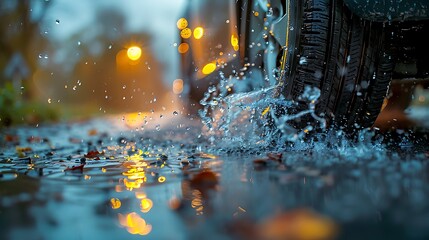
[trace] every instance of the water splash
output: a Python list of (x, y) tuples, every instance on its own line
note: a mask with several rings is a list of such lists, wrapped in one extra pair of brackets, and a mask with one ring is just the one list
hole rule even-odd
[(325, 119), (317, 114), (317, 104), (321, 94), (318, 88), (306, 86), (302, 94), (294, 101), (285, 99), (282, 95), (278, 97), (274, 97), (278, 91), (277, 86), (261, 89), (256, 91), (228, 94), (233, 87), (237, 80), (232, 78), (227, 78), (221, 73), (221, 80), (217, 86), (212, 86), (208, 89), (200, 103), (204, 107), (198, 112), (204, 125), (202, 134), (211, 144), (213, 148), (222, 151), (258, 151), (266, 149), (281, 151), (305, 151), (309, 150), (327, 152), (331, 151), (341, 159), (347, 158), (352, 162), (365, 158), (382, 159), (386, 157), (386, 142), (383, 136), (379, 134), (373, 129), (363, 129), (356, 132), (353, 139), (340, 128), (328, 127)]
[[(306, 87), (303, 93), (299, 98), (300, 102), (306, 104), (306, 108), (298, 113), (289, 114), (292, 110), (297, 108), (298, 102), (287, 100), (282, 96), (274, 98), (277, 86), (270, 87), (255, 91), (227, 95), (230, 88), (234, 85), (233, 78), (226, 79), (222, 73), (220, 73), (221, 80), (218, 86), (210, 86), (200, 103), (204, 107), (198, 112), (204, 125), (203, 132), (212, 144), (220, 144), (226, 148), (250, 149), (271, 147), (276, 146), (281, 146), (288, 142), (294, 142), (301, 141), (308, 134), (319, 129), (326, 129), (326, 120), (318, 116), (315, 111), (317, 101), (320, 96), (320, 90), (312, 87)], [(308, 115), (318, 124), (311, 123), (304, 128), (295, 128), (292, 121)], [(279, 116), (278, 112), (284, 113)]]

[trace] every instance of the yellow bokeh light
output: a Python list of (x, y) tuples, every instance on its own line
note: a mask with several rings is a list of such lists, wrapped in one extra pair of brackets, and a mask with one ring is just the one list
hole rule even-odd
[(145, 192), (135, 192), (135, 197), (138, 199), (142, 199), (147, 198), (147, 196)]
[(121, 201), (117, 198), (111, 198), (110, 202), (111, 204), (112, 209), (117, 209), (121, 207)]
[(232, 36), (231, 34), (231, 44), (236, 52), (237, 51), (239, 50), (239, 41), (237, 35), (233, 34)]
[(184, 28), (183, 31), (182, 29), (180, 34), (182, 38), (186, 39), (190, 38), (192, 34), (192, 30), (189, 28)]
[(128, 58), (133, 61), (135, 61), (139, 59), (140, 59), (141, 55), (142, 55), (142, 51), (140, 47), (136, 46), (131, 46), (133, 47), (128, 48), (127, 53)]
[(131, 212), (125, 216), (121, 214), (118, 214), (118, 219), (121, 226), (126, 227), (126, 228), (129, 233), (133, 234), (146, 235), (150, 233), (152, 229), (152, 225), (145, 223), (147, 222), (136, 213), (135, 212)]
[(139, 178), (134, 181), (130, 181), (126, 179), (123, 180), (124, 184), (127, 189), (127, 190), (132, 191), (133, 189), (137, 189), (141, 187), (142, 183), (144, 182), (146, 178), (143, 179)]
[(186, 53), (189, 49), (189, 44), (187, 43), (181, 43), (178, 47), (178, 52), (184, 54), (182, 53)]
[(205, 30), (201, 27), (198, 27), (194, 29), (193, 35), (195, 39), (199, 39), (203, 37), (204, 31)]
[(207, 75), (211, 73), (216, 70), (216, 64), (214, 63), (209, 63), (207, 64), (203, 67), (202, 72), (203, 74)]
[(153, 204), (152, 200), (148, 198), (145, 198), (141, 200), (141, 202), (140, 206), (141, 212), (146, 213), (150, 211), (153, 205)]
[(182, 79), (177, 79), (173, 81), (173, 92), (176, 94), (181, 94), (183, 91), (183, 84), (184, 84)]
[(161, 176), (158, 178), (158, 182), (162, 183), (166, 181), (166, 178), (164, 176)]
[(176, 25), (177, 23), (177, 28), (181, 30), (187, 27), (188, 26), (188, 22), (185, 18), (181, 18), (177, 21)]
[[(123, 116), (123, 118), (125, 121), (125, 125), (128, 127), (133, 128), (133, 129), (143, 125), (145, 118), (149, 113), (145, 112), (132, 112), (134, 113), (129, 113)], [(126, 159), (129, 160), (134, 160), (132, 159)]]

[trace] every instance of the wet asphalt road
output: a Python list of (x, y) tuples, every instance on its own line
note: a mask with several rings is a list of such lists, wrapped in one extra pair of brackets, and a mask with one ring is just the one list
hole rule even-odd
[(291, 146), (246, 149), (233, 147), (228, 148), (228, 142), (218, 141), (211, 142), (203, 135), (199, 121), (191, 121), (172, 117), (159, 123), (149, 123), (145, 130), (121, 116), (67, 124), (3, 129), (0, 156), (0, 239), (131, 239), (145, 237), (151, 239), (404, 239), (429, 239), (429, 174), (427, 134), (421, 133), (411, 135), (402, 132), (383, 136), (383, 140), (358, 142), (338, 141), (331, 137), (327, 142), (302, 143)]

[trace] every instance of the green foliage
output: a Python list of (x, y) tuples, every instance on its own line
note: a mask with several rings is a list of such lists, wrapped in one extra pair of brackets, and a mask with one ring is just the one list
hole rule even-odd
[(56, 109), (46, 104), (39, 103), (25, 100), (24, 99), (21, 94), (16, 91), (10, 83), (6, 83), (4, 87), (0, 87), (0, 128), (2, 127), (19, 124), (30, 124), (41, 123), (51, 121), (55, 121), (59, 119), (59, 113), (58, 109)]

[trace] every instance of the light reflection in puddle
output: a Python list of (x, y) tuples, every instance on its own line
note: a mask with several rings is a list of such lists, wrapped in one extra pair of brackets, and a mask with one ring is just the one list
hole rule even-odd
[(121, 201), (117, 198), (111, 198), (110, 202), (111, 204), (112, 209), (119, 209), (121, 206)]
[(146, 235), (150, 233), (152, 229), (151, 225), (146, 223), (146, 221), (138, 214), (134, 212), (129, 213), (125, 215), (125, 216), (119, 213), (118, 215), (118, 219), (121, 226), (125, 227), (129, 233), (133, 234)]
[[(21, 234), (25, 228), (37, 239), (58, 239), (67, 235), (88, 239), (103, 238), (136, 239), (142, 236), (157, 239), (201, 239), (208, 236), (219, 237), (231, 236), (225, 229), (225, 224), (249, 238), (248, 233), (241, 228), (244, 220), (250, 222), (249, 227), (267, 237), (271, 234), (307, 234), (310, 227), (314, 234), (327, 236), (335, 231), (324, 232), (319, 229), (332, 229), (324, 216), (328, 215), (338, 222), (343, 218), (349, 220), (358, 217), (372, 217), (374, 213), (386, 218), (383, 211), (389, 211), (400, 216), (412, 211), (416, 216), (427, 203), (422, 203), (429, 192), (424, 180), (427, 175), (427, 163), (426, 158), (404, 162), (397, 155), (392, 155), (391, 164), (380, 170), (374, 169), (370, 163), (379, 163), (371, 158), (362, 159), (363, 163), (357, 166), (341, 165), (334, 167), (330, 165), (346, 160), (335, 154), (314, 152), (310, 155), (302, 152), (288, 152), (281, 161), (266, 160), (255, 162), (262, 155), (230, 155), (220, 160), (218, 156), (208, 153), (198, 144), (186, 146), (165, 140), (161, 144), (149, 138), (144, 138), (124, 136), (120, 139), (107, 140), (97, 151), (105, 153), (99, 160), (88, 158), (82, 171), (63, 171), (68, 167), (80, 164), (80, 158), (88, 152), (86, 144), (74, 143), (79, 146), (63, 154), (58, 150), (54, 158), (44, 158), (42, 152), (31, 164), (12, 155), (5, 154), (0, 166), (3, 175), (0, 184), (15, 184), (1, 189), (17, 189), (20, 194), (11, 191), (0, 197), (0, 211), (8, 212), (0, 217), (0, 222), (8, 232), (0, 234), (0, 238), (24, 239)], [(271, 229), (273, 225), (280, 226), (289, 218), (291, 228)], [(394, 205), (389, 194), (396, 194)], [(78, 153), (74, 152), (78, 148), (85, 149)], [(318, 166), (315, 159), (323, 160)], [(296, 211), (297, 206), (305, 209)], [(41, 176), (38, 169), (43, 169)]]
[(141, 212), (145, 213), (149, 212), (152, 208), (153, 204), (152, 200), (148, 198), (145, 198), (141, 199), (140, 207), (141, 211)]

